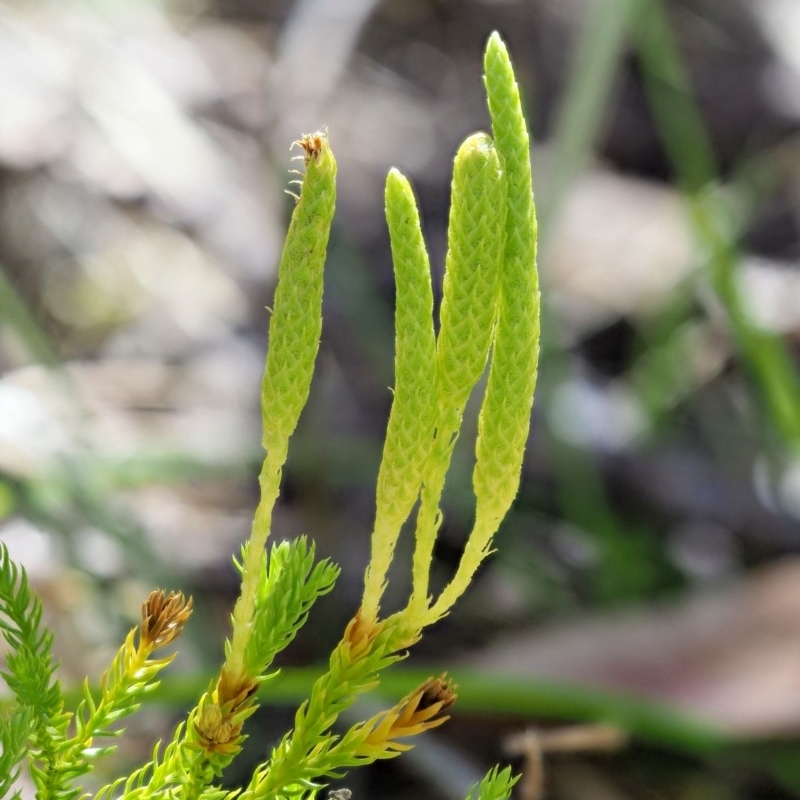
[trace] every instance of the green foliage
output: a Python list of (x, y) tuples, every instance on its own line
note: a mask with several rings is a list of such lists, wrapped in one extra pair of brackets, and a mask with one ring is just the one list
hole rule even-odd
[(498, 154), (487, 134), (475, 134), (461, 145), (455, 159), (448, 233), (448, 248), (436, 352), (437, 391), (435, 432), (424, 475), (415, 535), (416, 539), (413, 568), (414, 588), (410, 605), (413, 614), (424, 615), (429, 601), (428, 580), (434, 544), (441, 519), (439, 505), (454, 446), (461, 426), (464, 408), (484, 369), (493, 336), (501, 265), (505, 241), (506, 183)]
[(29, 737), (31, 732), (33, 711), (30, 706), (17, 705), (7, 710), (0, 715), (0, 796), (15, 798), (20, 797), (18, 792), (11, 794), (12, 789), (21, 771), (21, 763), (25, 756)]
[(245, 668), (249, 674), (260, 675), (268, 668), (277, 654), (288, 646), (305, 622), (311, 607), (318, 598), (332, 590), (340, 569), (328, 561), (314, 562), (314, 547), (304, 536), (290, 542), (282, 542), (272, 546), (269, 556), (265, 561), (259, 582), (253, 619), (253, 634), (248, 644), (245, 656)]
[[(1, 674), (16, 700), (17, 706), (12, 706), (3, 729), (3, 748), (5, 753), (7, 740), (10, 752), (27, 753), (32, 777), (40, 793), (45, 797), (64, 798), (77, 794), (68, 789), (71, 767), (58, 764), (58, 750), (66, 735), (69, 718), (64, 712), (60, 686), (54, 675), (56, 666), (51, 654), (52, 634), (42, 623), (42, 606), (38, 596), (30, 591), (25, 571), (10, 560), (7, 547), (0, 542), (0, 629), (11, 650), (6, 657), (6, 669)], [(24, 747), (17, 739), (27, 727), (27, 741)]]
[(6, 546), (0, 542), (0, 630), (11, 651), (6, 659), (7, 671), (2, 672), (3, 677), (21, 705), (31, 707), (38, 705), (51, 721), (60, 711), (59, 687), (53, 677), (55, 666), (51, 655), (52, 633), (42, 625), (42, 604), (36, 594), (30, 591), (25, 571), (11, 560)]
[(270, 327), (269, 346), (262, 386), (263, 443), (266, 450), (283, 447), (293, 432), (307, 399), (319, 343), (322, 323), (321, 310), (324, 264), (336, 196), (335, 182), (337, 165), (325, 135), (319, 133), (304, 138), (298, 142), (305, 152), (306, 173), (284, 245), (279, 267), (279, 277)]
[[(170, 642), (177, 634), (188, 616), (180, 597), (173, 595), (156, 611), (168, 613), (174, 627), (166, 632), (152, 625), (155, 598), (162, 594), (154, 592), (145, 605), (137, 644), (135, 640), (136, 629), (131, 631), (102, 680), (99, 694), (96, 698), (86, 682), (82, 700), (74, 714), (65, 711), (61, 687), (55, 676), (56, 665), (51, 655), (52, 633), (42, 624), (42, 607), (38, 596), (30, 591), (25, 571), (11, 561), (6, 547), (0, 543), (0, 630), (11, 649), (6, 658), (6, 670), (1, 673), (17, 702), (4, 712), (2, 726), (3, 760), (27, 755), (31, 775), (37, 787), (39, 797), (61, 800), (77, 797), (82, 791), (75, 781), (90, 770), (95, 759), (112, 751), (114, 746), (95, 746), (96, 737), (116, 737), (122, 732), (110, 726), (138, 709), (144, 695), (158, 687), (156, 676), (174, 657), (151, 659), (153, 651)], [(18, 772), (12, 766), (0, 774), (13, 777)]]
[[(495, 33), (488, 41), (485, 63), (487, 97), (495, 138), (482, 133), (472, 135), (461, 145), (455, 158), (445, 275), (438, 336), (432, 349), (427, 284), (419, 278), (420, 302), (416, 305), (403, 301), (401, 279), (416, 281), (417, 272), (428, 268), (412, 192), (400, 174), (391, 173), (387, 182), (386, 207), (398, 284), (398, 331), (420, 331), (422, 346), (407, 346), (398, 334), (395, 369), (398, 381), (379, 476), (376, 517), (361, 613), (366, 624), (376, 625), (386, 576), (400, 529), (415, 499), (419, 497), (412, 571), (412, 593), (406, 608), (386, 621), (413, 642), (425, 627), (445, 616), (470, 583), (516, 493), (528, 430), (539, 352), (539, 298), (536, 265), (536, 217), (533, 203), (528, 134), (511, 62), (499, 36)], [(430, 597), (429, 576), (434, 546), (442, 520), (440, 502), (466, 403), (485, 369), (490, 350), (492, 354), (487, 390), (480, 415), (475, 472), (476, 520), (456, 574), (437, 599)], [(419, 415), (406, 443), (396, 435), (395, 423), (408, 408), (413, 397), (418, 408), (429, 402), (431, 411)], [(388, 475), (402, 500), (395, 508), (385, 501)]]
[(473, 485), (477, 503), (475, 522), (455, 577), (442, 593), (431, 613), (436, 619), (446, 612), (469, 584), (478, 567), (489, 551), (492, 539), (517, 492), (536, 379), (539, 353), (540, 307), (537, 271), (535, 267), (537, 250), (537, 225), (532, 190), (529, 137), (521, 106), (519, 92), (505, 46), (497, 33), (489, 38), (484, 61), (486, 88), (496, 145), (502, 159), (506, 180), (507, 208), (503, 256), (492, 357), (486, 392), (480, 412)]
[(509, 796), (513, 787), (518, 780), (518, 776), (513, 776), (509, 768), (501, 769), (495, 767), (477, 784), (470, 791), (466, 800), (503, 800)]
[(270, 327), (268, 351), (261, 393), (263, 434), (262, 441), (266, 454), (259, 478), (261, 497), (254, 516), (251, 536), (244, 548), (242, 564), (242, 591), (233, 612), (233, 639), (226, 658), (226, 668), (239, 679), (246, 675), (243, 662), (251, 633), (265, 544), (270, 531), (272, 509), (279, 493), (281, 472), (287, 456), (289, 440), (307, 399), (320, 339), (323, 271), (328, 240), (335, 207), (337, 166), (326, 135), (321, 133), (305, 136), (296, 143), (304, 150), (306, 171), (292, 217), (280, 260), (279, 275)]
[(372, 537), (372, 557), (365, 578), (363, 611), (367, 616), (376, 617), (398, 536), (418, 497), (422, 481), (422, 470), (430, 451), (436, 412), (437, 378), (435, 355), (436, 342), (433, 323), (433, 300), (429, 259), (423, 238), (415, 199), (409, 182), (398, 170), (392, 169), (387, 178), (385, 191), (386, 215), (390, 237), (397, 289), (395, 305), (395, 375), (394, 398), (386, 432), (383, 455), (377, 480), (375, 521)]
[(379, 672), (404, 657), (397, 650), (397, 643), (383, 633), (373, 640), (353, 640), (356, 624), (352, 622), (344, 637), (331, 654), (328, 671), (314, 683), (308, 700), (296, 712), (293, 731), (287, 734), (273, 751), (269, 761), (257, 770), (241, 797), (248, 799), (266, 800), (273, 797), (290, 796), (320, 785), (318, 779), (325, 776), (338, 776), (340, 769), (351, 764), (358, 754), (357, 747), (347, 748), (347, 736), (340, 740), (338, 735), (331, 732), (332, 727), (342, 712), (353, 705), (358, 695), (377, 687)]
[[(241, 550), (241, 592), (232, 613), (232, 632), (218, 673), (163, 748), (157, 744), (148, 763), (98, 790), (95, 799), (269, 800), (310, 797), (332, 776), (379, 759), (393, 758), (412, 745), (406, 740), (445, 722), (456, 688), (446, 676), (426, 679), (391, 707), (338, 733), (333, 727), (358, 696), (378, 686), (384, 669), (405, 657), (427, 627), (446, 613), (467, 587), (517, 489), (536, 374), (539, 323), (536, 238), (527, 133), (511, 64), (501, 40), (494, 34), (487, 48), (486, 85), (496, 142), (483, 132), (469, 136), (456, 153), (439, 335), (434, 335), (430, 267), (410, 184), (394, 169), (386, 185), (386, 208), (397, 282), (396, 386), (377, 489), (377, 511), (362, 603), (331, 653), (327, 672), (318, 678), (296, 712), (293, 725), (240, 791), (223, 789), (218, 780), (242, 749), (245, 723), (258, 707), (258, 692), (276, 655), (294, 639), (317, 599), (332, 590), (339, 569), (327, 561), (316, 562), (314, 548), (305, 537), (265, 548), (290, 439), (308, 395), (320, 338), (324, 261), (335, 204), (336, 163), (325, 133), (309, 134), (300, 140), (306, 168), (281, 257), (262, 391), (264, 462), (259, 479), (261, 494), (250, 537)], [(51, 654), (52, 634), (41, 625), (41, 603), (29, 590), (25, 574), (0, 548), (0, 627), (10, 648), (3, 676), (16, 700), (0, 718), (2, 787), (10, 793), (21, 762), (27, 760), (40, 800), (67, 800), (83, 793), (82, 778), (121, 732), (119, 721), (137, 710), (175, 655), (153, 656), (179, 636), (191, 613), (191, 600), (156, 590), (143, 605), (141, 622), (128, 635), (95, 692), (87, 682), (75, 713), (66, 713)], [(475, 452), (476, 521), (460, 568), (433, 606), (427, 588), (433, 548), (441, 519), (440, 499), (465, 407), (493, 352)], [(387, 618), (380, 615), (380, 604), (399, 531), (418, 499), (412, 594), (405, 609)], [(503, 800), (514, 783), (509, 770), (493, 770), (475, 790), (474, 800)]]

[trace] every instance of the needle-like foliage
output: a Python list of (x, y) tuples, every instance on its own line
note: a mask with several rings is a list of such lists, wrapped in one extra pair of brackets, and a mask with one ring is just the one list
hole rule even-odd
[[(318, 561), (307, 537), (266, 547), (290, 439), (309, 394), (320, 337), (324, 262), (335, 207), (337, 166), (326, 132), (299, 139), (305, 165), (280, 262), (262, 389), (264, 463), (259, 478), (260, 498), (240, 562), (241, 586), (219, 670), (164, 746), (155, 745), (148, 763), (97, 790), (95, 800), (308, 800), (333, 776), (380, 759), (391, 759), (411, 747), (415, 736), (444, 724), (456, 698), (455, 683), (445, 675), (428, 679), (392, 706), (341, 731), (335, 726), (360, 695), (378, 686), (384, 669), (402, 659), (430, 625), (447, 613), (469, 584), (517, 490), (536, 376), (539, 322), (536, 239), (527, 132), (511, 64), (501, 39), (494, 33), (486, 47), (485, 82), (494, 137), (480, 132), (467, 137), (455, 156), (439, 332), (435, 334), (430, 264), (411, 184), (395, 169), (388, 174), (385, 200), (397, 289), (394, 394), (376, 492), (376, 515), (362, 601), (286, 734), (270, 749), (242, 789), (225, 789), (219, 779), (241, 751), (248, 719), (257, 709), (258, 688), (273, 675), (272, 662), (302, 628), (316, 600), (331, 591), (339, 570), (326, 560)], [(143, 604), (141, 623), (131, 630), (96, 689), (87, 681), (77, 710), (66, 712), (51, 653), (52, 635), (42, 623), (42, 609), (24, 574), (0, 544), (0, 628), (9, 648), (3, 677), (14, 699), (0, 713), (0, 795), (13, 797), (21, 763), (26, 763), (37, 788), (37, 800), (71, 800), (86, 792), (82, 779), (122, 732), (120, 722), (142, 705), (175, 655), (155, 654), (179, 638), (193, 607), (181, 594), (155, 590)], [(480, 415), (474, 476), (476, 519), (457, 572), (438, 597), (431, 598), (429, 578), (434, 546), (442, 518), (441, 496), (465, 407), (489, 362), (489, 374)], [(417, 505), (411, 593), (405, 608), (387, 617), (380, 611), (399, 532)], [(509, 770), (494, 770), (474, 789), (468, 800), (506, 800), (515, 781)]]

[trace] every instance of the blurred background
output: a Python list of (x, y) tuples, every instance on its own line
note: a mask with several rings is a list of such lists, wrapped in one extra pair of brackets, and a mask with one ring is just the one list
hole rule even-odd
[[(217, 667), (238, 582), (230, 560), (248, 534), (260, 460), (258, 394), (276, 266), (288, 217), (292, 140), (327, 125), (339, 165), (339, 196), (328, 261), (323, 339), (312, 396), (294, 438), (273, 537), (309, 534), (342, 569), (341, 580), (290, 650), (227, 785), (241, 781), (291, 723), (294, 708), (358, 604), (373, 512), (372, 497), (392, 384), (393, 284), (381, 196), (385, 174), (396, 165), (416, 186), (438, 286), (443, 263), (452, 155), (465, 135), (488, 126), (481, 81), (483, 47), (490, 31), (500, 30), (513, 56), (532, 132), (544, 310), (540, 375), (520, 495), (473, 590), (386, 681), (384, 703), (444, 666), (461, 686), (454, 721), (404, 757), (346, 777), (355, 798), (456, 798), (497, 759), (525, 766), (512, 735), (590, 721), (614, 724), (630, 739), (625, 746), (603, 734), (544, 756), (547, 798), (723, 800), (800, 797), (800, 137), (800, 4), (795, 0), (138, 0), (3, 0), (0, 4), (0, 535), (43, 595), (67, 687), (102, 672), (153, 586), (192, 593), (197, 609), (156, 705), (132, 719), (131, 734), (102, 780), (146, 757)], [(476, 409), (470, 407), (448, 489), (434, 575), (441, 583), (453, 570), (471, 522), (470, 451)], [(404, 542), (388, 604), (403, 602), (410, 542)], [(535, 800), (536, 780), (527, 780), (520, 797)]]

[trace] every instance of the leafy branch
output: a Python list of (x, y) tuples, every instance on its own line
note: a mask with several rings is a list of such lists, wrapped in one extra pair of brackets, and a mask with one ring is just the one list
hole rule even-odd
[[(456, 697), (455, 684), (445, 675), (426, 679), (391, 707), (338, 733), (334, 726), (360, 695), (378, 686), (384, 669), (405, 657), (427, 627), (444, 617), (467, 589), (517, 491), (538, 362), (539, 297), (536, 267), (536, 222), (531, 183), (529, 139), (511, 62), (498, 34), (490, 36), (485, 54), (485, 83), (493, 132), (469, 135), (455, 155), (442, 305), (435, 334), (430, 265), (411, 184), (397, 169), (388, 172), (385, 199), (397, 288), (394, 396), (376, 488), (376, 511), (362, 601), (330, 656), (327, 672), (318, 678), (295, 714), (294, 723), (240, 790), (225, 790), (218, 780), (242, 749), (247, 721), (257, 708), (258, 688), (277, 674), (270, 665), (303, 626), (314, 603), (331, 590), (340, 570), (326, 560), (316, 561), (314, 546), (304, 537), (267, 546), (290, 440), (309, 394), (322, 327), (321, 308), (325, 257), (335, 207), (337, 166), (326, 131), (304, 136), (298, 141), (304, 168), (279, 266), (262, 390), (264, 462), (259, 476), (260, 498), (240, 560), (241, 590), (231, 615), (231, 632), (218, 673), (163, 747), (156, 745), (149, 762), (99, 789), (95, 799), (276, 800), (311, 797), (333, 775), (409, 750), (414, 736), (443, 724)], [(77, 710), (66, 712), (51, 653), (52, 635), (42, 624), (41, 602), (29, 589), (26, 576), (0, 544), (0, 628), (10, 648), (3, 676), (16, 700), (0, 717), (0, 788), (8, 795), (26, 759), (40, 800), (72, 800), (84, 791), (81, 781), (98, 757), (113, 751), (121, 720), (139, 709), (176, 653), (155, 655), (177, 639), (191, 615), (192, 600), (157, 589), (143, 605), (141, 624), (131, 630), (95, 692), (87, 681)], [(473, 481), (476, 502), (475, 521), (458, 568), (438, 597), (431, 597), (429, 581), (433, 550), (442, 520), (441, 497), (465, 407), (488, 365), (488, 381), (480, 412)], [(388, 617), (380, 610), (400, 530), (417, 506), (411, 592), (406, 607)], [(508, 770), (493, 770), (475, 787), (469, 800), (505, 800), (515, 782)]]

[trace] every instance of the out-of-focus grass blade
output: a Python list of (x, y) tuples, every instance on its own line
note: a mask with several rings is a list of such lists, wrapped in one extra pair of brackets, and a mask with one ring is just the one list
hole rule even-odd
[[(627, 36), (637, 5), (635, 0), (599, 1), (588, 5), (571, 57), (572, 63), (551, 138), (554, 152), (549, 193), (539, 205), (541, 251), (546, 254), (551, 223), (555, 218), (572, 182), (591, 162), (598, 137), (601, 133), (617, 70), (628, 43)], [(592, 458), (583, 448), (570, 446), (554, 436), (549, 436), (548, 447), (558, 478), (557, 496), (565, 518), (581, 529), (592, 532), (601, 550), (601, 559), (596, 573), (595, 592), (605, 600), (642, 595), (645, 563), (627, 547), (635, 538), (608, 503), (602, 479)], [(547, 343), (562, 341), (557, 331), (557, 318), (549, 313), (547, 293), (542, 300), (543, 329), (542, 372), (550, 377), (540, 388), (540, 403), (547, 408), (553, 405), (552, 388), (569, 380), (570, 365), (568, 356), (562, 350)], [(621, 562), (628, 568), (621, 575), (619, 569)]]
[[(678, 752), (703, 753), (724, 749), (735, 741), (733, 737), (705, 722), (650, 701), (599, 689), (532, 679), (503, 677), (473, 670), (460, 669), (453, 673), (459, 687), (457, 708), (460, 713), (471, 712), (512, 714), (521, 718), (595, 721), (613, 724), (644, 741), (666, 746)], [(274, 678), (263, 685), (260, 695), (265, 704), (292, 705), (305, 699), (312, 684), (325, 667), (285, 668)], [(381, 681), (381, 695), (393, 698), (401, 697), (438, 670), (434, 664), (424, 668), (396, 667), (386, 672)], [(193, 679), (183, 676), (177, 679), (167, 676), (152, 697), (172, 706), (187, 703), (207, 684), (208, 676), (202, 675)]]
[(2, 264), (0, 264), (0, 325), (8, 325), (16, 332), (29, 351), (33, 359), (49, 366), (56, 366), (59, 362), (59, 357), (55, 349), (45, 333), (18, 292), (9, 279)]
[(569, 184), (582, 170), (589, 161), (603, 122), (615, 74), (626, 45), (626, 35), (637, 4), (632, 0), (603, 1), (590, 3), (576, 43), (567, 85), (556, 119), (553, 135), (554, 159), (551, 191), (540, 211), (540, 228), (546, 236), (548, 228), (547, 224), (559, 206)]
[(785, 440), (794, 443), (800, 442), (800, 379), (780, 338), (756, 326), (749, 317), (742, 301), (737, 282), (737, 268), (741, 259), (736, 244), (737, 228), (733, 214), (725, 198), (715, 185), (718, 176), (712, 147), (692, 94), (689, 78), (684, 68), (661, 0), (641, 0), (632, 31), (642, 62), (646, 89), (664, 145), (676, 171), (679, 183), (686, 195), (687, 209), (697, 242), (705, 256), (710, 282), (727, 313), (733, 336), (742, 355), (760, 387), (767, 413), (773, 425)]

